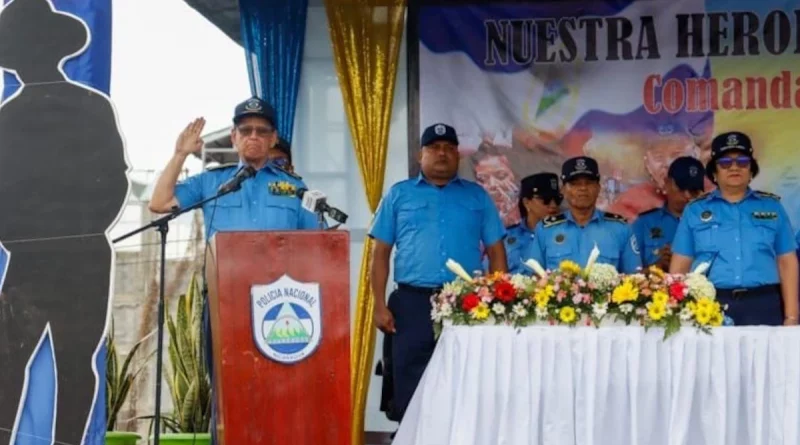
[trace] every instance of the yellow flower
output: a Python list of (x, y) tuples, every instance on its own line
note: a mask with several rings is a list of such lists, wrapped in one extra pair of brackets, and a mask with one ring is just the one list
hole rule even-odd
[(710, 318), (710, 325), (716, 327), (721, 326), (723, 322), (723, 316), (721, 312), (717, 311), (713, 312)]
[(638, 298), (639, 292), (638, 287), (634, 285), (630, 279), (625, 279), (623, 283), (615, 288), (612, 294), (612, 302), (619, 304), (630, 301), (634, 301)]
[(536, 303), (537, 307), (542, 308), (546, 307), (549, 302), (550, 298), (552, 298), (554, 294), (554, 290), (552, 285), (548, 284), (545, 288), (537, 290), (534, 296), (534, 300)]
[(686, 306), (693, 315), (696, 314), (697, 310), (697, 305), (694, 301), (687, 303), (687, 305)]
[(489, 276), (489, 280), (492, 281), (496, 281), (502, 278), (504, 274), (503, 272), (496, 271)]
[(708, 325), (711, 320), (712, 315), (712, 311), (708, 308), (698, 307), (695, 313), (695, 317), (698, 323), (704, 326)]
[(654, 302), (648, 304), (647, 307), (648, 311), (648, 315), (652, 320), (657, 321), (661, 319), (665, 316), (666, 312), (666, 308), (665, 304), (661, 304), (654, 301)]
[(715, 308), (715, 301), (712, 300), (706, 297), (702, 297), (697, 299), (697, 309), (700, 310), (705, 310), (709, 312), (709, 313), (713, 311)]
[(663, 270), (659, 267), (655, 265), (653, 265), (649, 267), (649, 271), (653, 274), (663, 279), (665, 275)]
[(669, 300), (669, 295), (662, 291), (657, 291), (652, 295), (652, 299), (654, 303), (661, 305), (666, 306)]
[(560, 263), (559, 268), (561, 271), (572, 274), (577, 275), (581, 273), (581, 267), (576, 263), (569, 260), (565, 260)]
[(487, 319), (490, 313), (490, 310), (487, 304), (482, 302), (479, 305), (472, 309), (471, 313), (473, 318), (477, 320), (482, 320)]
[(576, 318), (576, 313), (575, 308), (567, 306), (569, 307), (564, 307), (560, 309), (559, 314), (559, 318), (561, 322), (566, 323), (572, 323)]

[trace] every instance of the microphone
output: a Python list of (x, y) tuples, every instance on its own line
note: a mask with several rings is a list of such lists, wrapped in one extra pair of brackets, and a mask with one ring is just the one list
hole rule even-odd
[(344, 224), (349, 216), (337, 208), (328, 205), (326, 195), (320, 191), (302, 188), (297, 191), (297, 196), (301, 199), (302, 207), (310, 212), (326, 214), (332, 219), (339, 223)]
[(241, 183), (247, 179), (255, 176), (256, 172), (254, 168), (248, 165), (245, 165), (230, 179), (221, 185), (218, 189), (218, 193), (226, 193), (238, 190), (241, 188)]

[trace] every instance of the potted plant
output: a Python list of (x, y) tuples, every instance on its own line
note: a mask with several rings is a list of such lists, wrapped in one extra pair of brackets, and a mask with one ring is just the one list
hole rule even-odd
[(105, 402), (107, 419), (105, 441), (106, 445), (134, 445), (142, 438), (139, 434), (132, 432), (115, 430), (119, 413), (126, 400), (133, 383), (144, 367), (142, 366), (135, 370), (131, 369), (132, 360), (146, 338), (142, 339), (133, 346), (123, 361), (118, 354), (115, 338), (114, 321), (112, 317), (111, 329), (106, 338), (106, 397)]
[(204, 336), (202, 322), (203, 299), (195, 273), (193, 273), (186, 294), (179, 296), (175, 315), (171, 316), (168, 311), (166, 319), (169, 336), (168, 352), (170, 364), (166, 369), (166, 379), (174, 409), (173, 413), (162, 416), (164, 426), (169, 432), (160, 434), (160, 442), (165, 445), (178, 444), (186, 444), (203, 445), (211, 443), (209, 429), (211, 414), (211, 385), (204, 354)]

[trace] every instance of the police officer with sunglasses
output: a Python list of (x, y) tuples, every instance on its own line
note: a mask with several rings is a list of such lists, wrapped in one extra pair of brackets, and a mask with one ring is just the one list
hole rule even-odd
[(562, 177), (564, 195), (569, 207), (568, 211), (547, 217), (536, 226), (535, 239), (528, 250), (526, 257), (534, 259), (547, 269), (552, 270), (558, 268), (562, 261), (569, 260), (584, 266), (595, 244), (601, 253), (598, 262), (614, 265), (621, 273), (633, 273), (642, 265), (637, 241), (624, 217), (610, 212), (604, 212), (596, 208), (597, 200), (601, 189), (599, 167), (595, 159), (589, 157), (581, 156), (569, 159), (562, 165)]
[(534, 230), (538, 222), (546, 217), (555, 215), (560, 212), (560, 205), (563, 199), (559, 189), (558, 176), (553, 173), (539, 173), (522, 178), (518, 206), (521, 217), (521, 223), (506, 228), (507, 235), (504, 241), (505, 244), (509, 273), (529, 273), (523, 262), (529, 258), (526, 257), (530, 245), (534, 239)]
[(742, 132), (729, 132), (718, 135), (712, 142), (712, 156), (706, 167), (707, 175), (719, 188), (701, 196), (687, 205), (675, 235), (670, 271), (674, 273), (686, 273), (702, 262), (710, 263), (708, 277), (717, 289), (717, 301), (728, 306), (727, 313), (737, 325), (796, 325), (798, 321), (798, 261), (795, 254), (796, 244), (790, 221), (777, 195), (751, 189), (749, 184), (759, 171), (750, 138)]

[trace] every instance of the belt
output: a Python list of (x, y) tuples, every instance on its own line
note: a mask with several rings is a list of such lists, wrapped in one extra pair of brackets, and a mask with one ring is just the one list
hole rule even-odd
[(435, 288), (414, 286), (402, 283), (397, 283), (398, 289), (418, 293), (425, 293), (430, 295), (435, 294), (441, 291), (442, 287)]
[(779, 284), (769, 284), (771, 285), (766, 285), (748, 288), (722, 289), (717, 289), (717, 295), (719, 296), (735, 298), (745, 298), (763, 296), (769, 294), (774, 294), (781, 295), (781, 288)]

